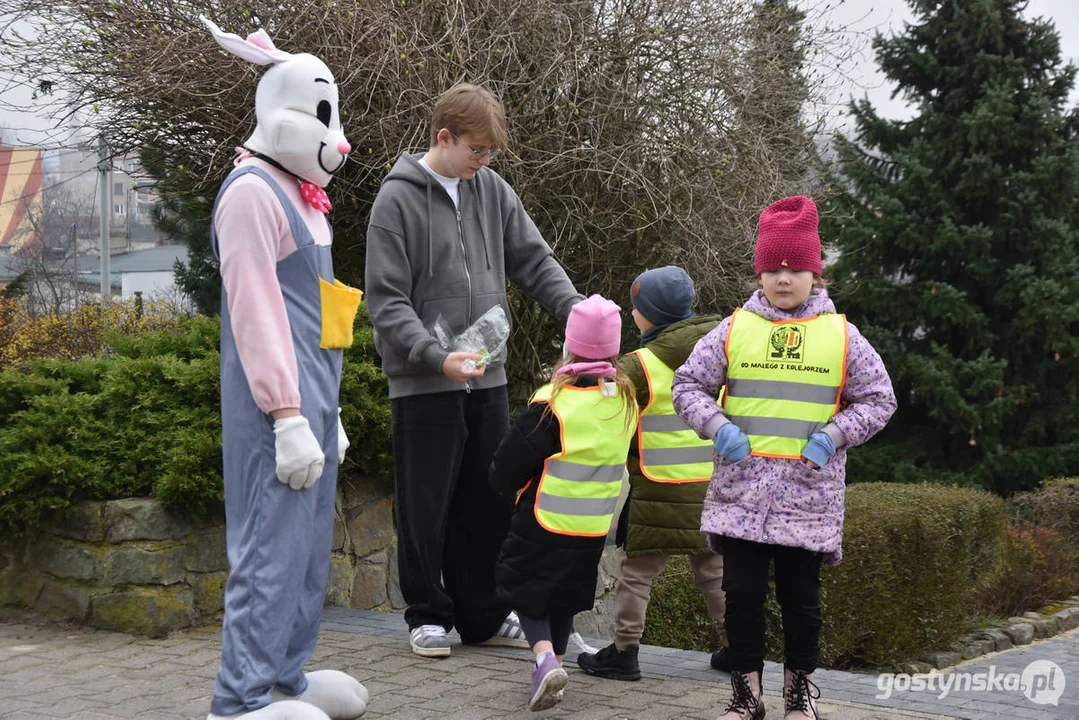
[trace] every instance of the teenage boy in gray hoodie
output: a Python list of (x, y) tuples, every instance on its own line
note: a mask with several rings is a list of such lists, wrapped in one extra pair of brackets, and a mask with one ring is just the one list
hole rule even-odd
[(495, 305), (501, 305), (509, 319), (506, 278), (565, 321), (572, 306), (582, 299), (514, 191), (489, 165), (493, 155), (508, 144), (504, 107), (485, 88), (459, 83), (436, 101), (428, 152), (402, 155), (384, 180), (373, 205), (367, 232), (365, 283), (367, 303), (384, 372), (389, 379), (395, 471), (399, 574), (413, 653), (427, 657), (443, 657), (451, 654), (446, 632), (456, 625), (463, 642), (528, 647), (515, 614), (495, 601), (494, 566), (510, 520), (513, 501), (496, 493), (486, 479), (493, 454), (510, 424), (505, 369), (500, 363), (483, 364), (480, 354), (446, 351), (431, 332), (438, 315), (458, 334)]

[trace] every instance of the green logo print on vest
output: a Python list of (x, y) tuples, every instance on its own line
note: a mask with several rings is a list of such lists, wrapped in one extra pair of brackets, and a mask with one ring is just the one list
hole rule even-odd
[(790, 362), (802, 362), (803, 344), (805, 333), (805, 326), (797, 324), (787, 324), (775, 328), (772, 332), (769, 343), (771, 350), (768, 354), (767, 360), (778, 360)]
[[(536, 491), (535, 518), (544, 529), (561, 535), (594, 536), (606, 535), (611, 527), (625, 472), (625, 466), (636, 418), (635, 402), (627, 406), (621, 396), (605, 396), (601, 386), (582, 388), (565, 386), (551, 399), (553, 386), (549, 383), (535, 392), (531, 402), (547, 401), (559, 423), (562, 452), (547, 459)], [(634, 415), (627, 424), (627, 412)]]
[(844, 315), (831, 313), (800, 319), (796, 322), (770, 321), (752, 312), (740, 309), (735, 311), (727, 338), (728, 379), (721, 396), (725, 414), (748, 436), (752, 455), (799, 459), (810, 435), (824, 427), (837, 411), (844, 384), (847, 343), (847, 323)]
[(649, 388), (649, 404), (641, 411), (638, 434), (641, 474), (653, 482), (673, 483), (709, 481), (714, 467), (712, 440), (702, 440), (682, 419), (673, 408), (671, 388), (675, 372), (647, 348), (634, 351), (641, 363)]

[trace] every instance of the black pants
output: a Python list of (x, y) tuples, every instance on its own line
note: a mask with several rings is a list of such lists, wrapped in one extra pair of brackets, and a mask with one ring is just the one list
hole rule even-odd
[(562, 656), (566, 653), (569, 637), (572, 632), (574, 616), (557, 615), (540, 618), (534, 618), (519, 613), (518, 616), (521, 627), (531, 648), (535, 647), (538, 642), (546, 640), (552, 642), (554, 655)]
[(400, 586), (408, 607), (404, 615), (410, 629), (426, 624), (441, 625), (448, 630), (456, 626), (464, 643), (480, 643), (499, 630), (509, 608), (499, 607), (495, 599), (494, 567), (509, 524), (514, 501), (498, 494), (489, 483), (489, 469), (495, 450), (510, 426), (506, 386), (487, 390), (459, 391), (396, 398), (391, 401), (392, 428), (396, 486), (395, 498)]
[(732, 668), (745, 672), (762, 671), (765, 653), (765, 603), (768, 587), (770, 561), (774, 559), (776, 595), (782, 611), (785, 646), (785, 664), (788, 669), (812, 672), (816, 669), (819, 657), (819, 641), (822, 619), (820, 596), (820, 578), (821, 554), (799, 548), (757, 543), (722, 536), (721, 545), (724, 561), (723, 589), (726, 596), (725, 622)]

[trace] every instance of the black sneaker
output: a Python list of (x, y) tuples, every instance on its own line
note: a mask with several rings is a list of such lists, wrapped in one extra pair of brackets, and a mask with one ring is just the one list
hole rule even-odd
[(711, 667), (716, 670), (727, 673), (731, 673), (732, 669), (730, 658), (729, 648), (723, 647), (712, 653), (710, 663)]
[(577, 659), (577, 663), (581, 669), (590, 674), (604, 678), (635, 681), (640, 679), (641, 675), (638, 660), (639, 645), (628, 646), (625, 651), (619, 651), (613, 643), (594, 654), (588, 653), (581, 653)]

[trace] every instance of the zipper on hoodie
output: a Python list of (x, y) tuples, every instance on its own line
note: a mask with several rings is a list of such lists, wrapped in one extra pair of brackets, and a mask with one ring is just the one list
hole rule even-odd
[(462, 221), (459, 209), (455, 207), (456, 219), (458, 233), (459, 243), (462, 250), (462, 255), (469, 294), (469, 299), (467, 323), (471, 324), (473, 309), (472, 279), (468, 264), (468, 257), (463, 235)]
[[(455, 206), (456, 222), (457, 226), (459, 243), (462, 250), (462, 257), (468, 288), (468, 294), (469, 300), (468, 307), (467, 324), (471, 324), (471, 320), (473, 309), (472, 279), (468, 264), (468, 257), (463, 235), (461, 216), (459, 208)], [(470, 394), (471, 390), (471, 384), (467, 379), (464, 383), (465, 392)]]

